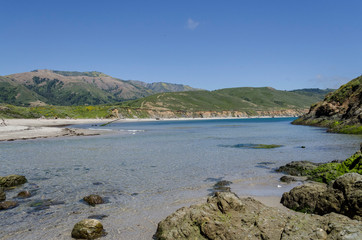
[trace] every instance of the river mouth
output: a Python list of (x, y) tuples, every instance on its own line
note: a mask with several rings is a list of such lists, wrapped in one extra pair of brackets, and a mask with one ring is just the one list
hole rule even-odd
[[(33, 191), (34, 195), (28, 199), (21, 200), (16, 208), (0, 212), (2, 218), (1, 239), (70, 239), (70, 232), (76, 222), (92, 215), (104, 215), (102, 222), (108, 234), (103, 239), (151, 239), (156, 229), (158, 222), (180, 207), (203, 201), (210, 193), (212, 186), (219, 181), (224, 180), (232, 182), (229, 187), (239, 195), (266, 196), (279, 196), (293, 186), (279, 183), (280, 174), (275, 173), (274, 169), (291, 161), (304, 160), (323, 162), (347, 158), (359, 148), (361, 137), (326, 133), (325, 129), (290, 125), (291, 119), (266, 119), (254, 121), (248, 120), (231, 120), (167, 121), (131, 123), (116, 123), (107, 125), (107, 129), (119, 131), (127, 134), (51, 139), (0, 143), (0, 158), (3, 166), (0, 170), (0, 176), (15, 174), (25, 175), (30, 180), (27, 184), (7, 192), (7, 198), (12, 199), (21, 190)], [(282, 145), (282, 147), (266, 149), (223, 147), (219, 145), (236, 145), (241, 143), (260, 143)], [(106, 203), (91, 207), (81, 202), (82, 197), (96, 193), (106, 199)], [(90, 128), (102, 128), (89, 125), (76, 126)]]

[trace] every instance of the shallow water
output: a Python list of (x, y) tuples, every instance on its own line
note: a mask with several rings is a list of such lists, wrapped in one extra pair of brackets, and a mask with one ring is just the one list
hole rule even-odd
[[(15, 174), (25, 175), (30, 182), (19, 188), (6, 193), (9, 200), (23, 189), (28, 189), (36, 194), (29, 199), (20, 201), (20, 207), (0, 212), (1, 224), (0, 239), (70, 239), (70, 232), (76, 222), (91, 215), (98, 214), (109, 215), (102, 220), (108, 235), (103, 239), (151, 239), (159, 221), (181, 206), (187, 206), (208, 195), (217, 180), (232, 180), (231, 189), (240, 195), (271, 196), (279, 196), (295, 185), (281, 184), (278, 180), (281, 175), (273, 172), (275, 168), (291, 161), (304, 160), (323, 162), (339, 159), (345, 159), (358, 150), (361, 137), (356, 136), (326, 133), (325, 129), (313, 127), (290, 125), (291, 119), (241, 119), (186, 121), (165, 121), (122, 123), (114, 123), (104, 127), (87, 125), (82, 125), (77, 127), (115, 130), (118, 134), (109, 134), (101, 136), (46, 139), (0, 143), (0, 176)], [(83, 197), (93, 193), (106, 197), (106, 204), (89, 207), (81, 201)], [(240, 148), (227, 147), (241, 144), (277, 144), (283, 147), (268, 149)], [(50, 199), (58, 204), (39, 208), (31, 207), (33, 201)]]

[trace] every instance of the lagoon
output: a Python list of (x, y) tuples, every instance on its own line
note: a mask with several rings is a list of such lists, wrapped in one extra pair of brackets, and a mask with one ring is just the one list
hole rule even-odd
[[(157, 223), (178, 208), (197, 202), (211, 193), (213, 184), (220, 180), (232, 181), (231, 190), (239, 195), (266, 196), (281, 196), (283, 192), (290, 190), (295, 184), (281, 184), (278, 179), (283, 175), (274, 172), (275, 168), (292, 161), (306, 160), (320, 162), (345, 159), (358, 150), (362, 138), (358, 136), (327, 133), (323, 128), (290, 125), (293, 118), (263, 118), (259, 119), (213, 119), (203, 120), (130, 122), (114, 123), (106, 126), (78, 125), (76, 127), (108, 130), (116, 133), (99, 136), (45, 139), (41, 139), (0, 143), (0, 176), (15, 174), (25, 175), (29, 182), (22, 187), (35, 193), (30, 199), (22, 200), (17, 208), (0, 212), (1, 223), (0, 239), (71, 239), (70, 233), (75, 223), (91, 215), (100, 214), (109, 216), (101, 220), (108, 234), (104, 239), (151, 239), (157, 228)], [(106, 203), (95, 207), (90, 207), (81, 201), (83, 197), (93, 193), (106, 198)], [(47, 200), (58, 201), (58, 204), (42, 208), (31, 206), (34, 201)], [(282, 146), (268, 149), (243, 147), (255, 144), (274, 144)], [(8, 200), (14, 197), (21, 189), (15, 189), (7, 193)]]

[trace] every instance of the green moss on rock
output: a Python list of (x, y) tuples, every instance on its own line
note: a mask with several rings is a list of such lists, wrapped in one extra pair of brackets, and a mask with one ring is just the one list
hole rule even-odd
[(309, 179), (314, 181), (328, 183), (334, 180), (338, 177), (343, 175), (343, 174), (351, 172), (355, 172), (361, 174), (362, 174), (362, 153), (359, 151), (341, 163), (329, 163), (323, 164), (319, 166), (315, 169), (313, 170), (307, 171), (307, 174)]

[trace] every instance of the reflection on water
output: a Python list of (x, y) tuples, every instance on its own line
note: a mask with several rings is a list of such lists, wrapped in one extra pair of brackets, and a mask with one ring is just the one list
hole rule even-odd
[[(30, 182), (21, 187), (7, 192), (7, 198), (11, 199), (20, 191), (24, 189), (34, 192), (34, 196), (26, 200), (21, 200), (19, 207), (0, 213), (2, 224), (0, 231), (0, 239), (70, 239), (70, 232), (76, 222), (91, 215), (107, 216), (101, 220), (109, 234), (103, 239), (150, 239), (155, 231), (157, 222), (179, 207), (188, 205), (200, 198), (208, 195), (214, 184), (222, 180), (231, 181), (230, 188), (239, 194), (250, 195), (272, 195), (279, 196), (292, 186), (283, 184), (281, 188), (277, 188), (279, 175), (273, 172), (274, 168), (291, 161), (304, 160), (323, 162), (346, 158), (358, 149), (362, 137), (327, 133), (324, 129), (304, 126), (294, 126), (290, 124), (291, 119), (275, 119), (268, 119), (177, 121), (166, 121), (123, 123), (114, 123), (106, 126), (107, 129), (115, 130), (121, 134), (89, 137), (79, 137), (7, 142), (0, 143), (0, 175), (19, 174), (26, 176)], [(107, 203), (90, 207), (81, 202), (82, 197), (95, 193), (107, 199)], [(220, 145), (233, 146), (242, 143), (284, 145), (280, 148), (264, 149), (219, 147)], [(99, 126), (84, 125), (80, 127), (103, 129)], [(31, 203), (38, 203), (40, 207), (36, 210)]]

